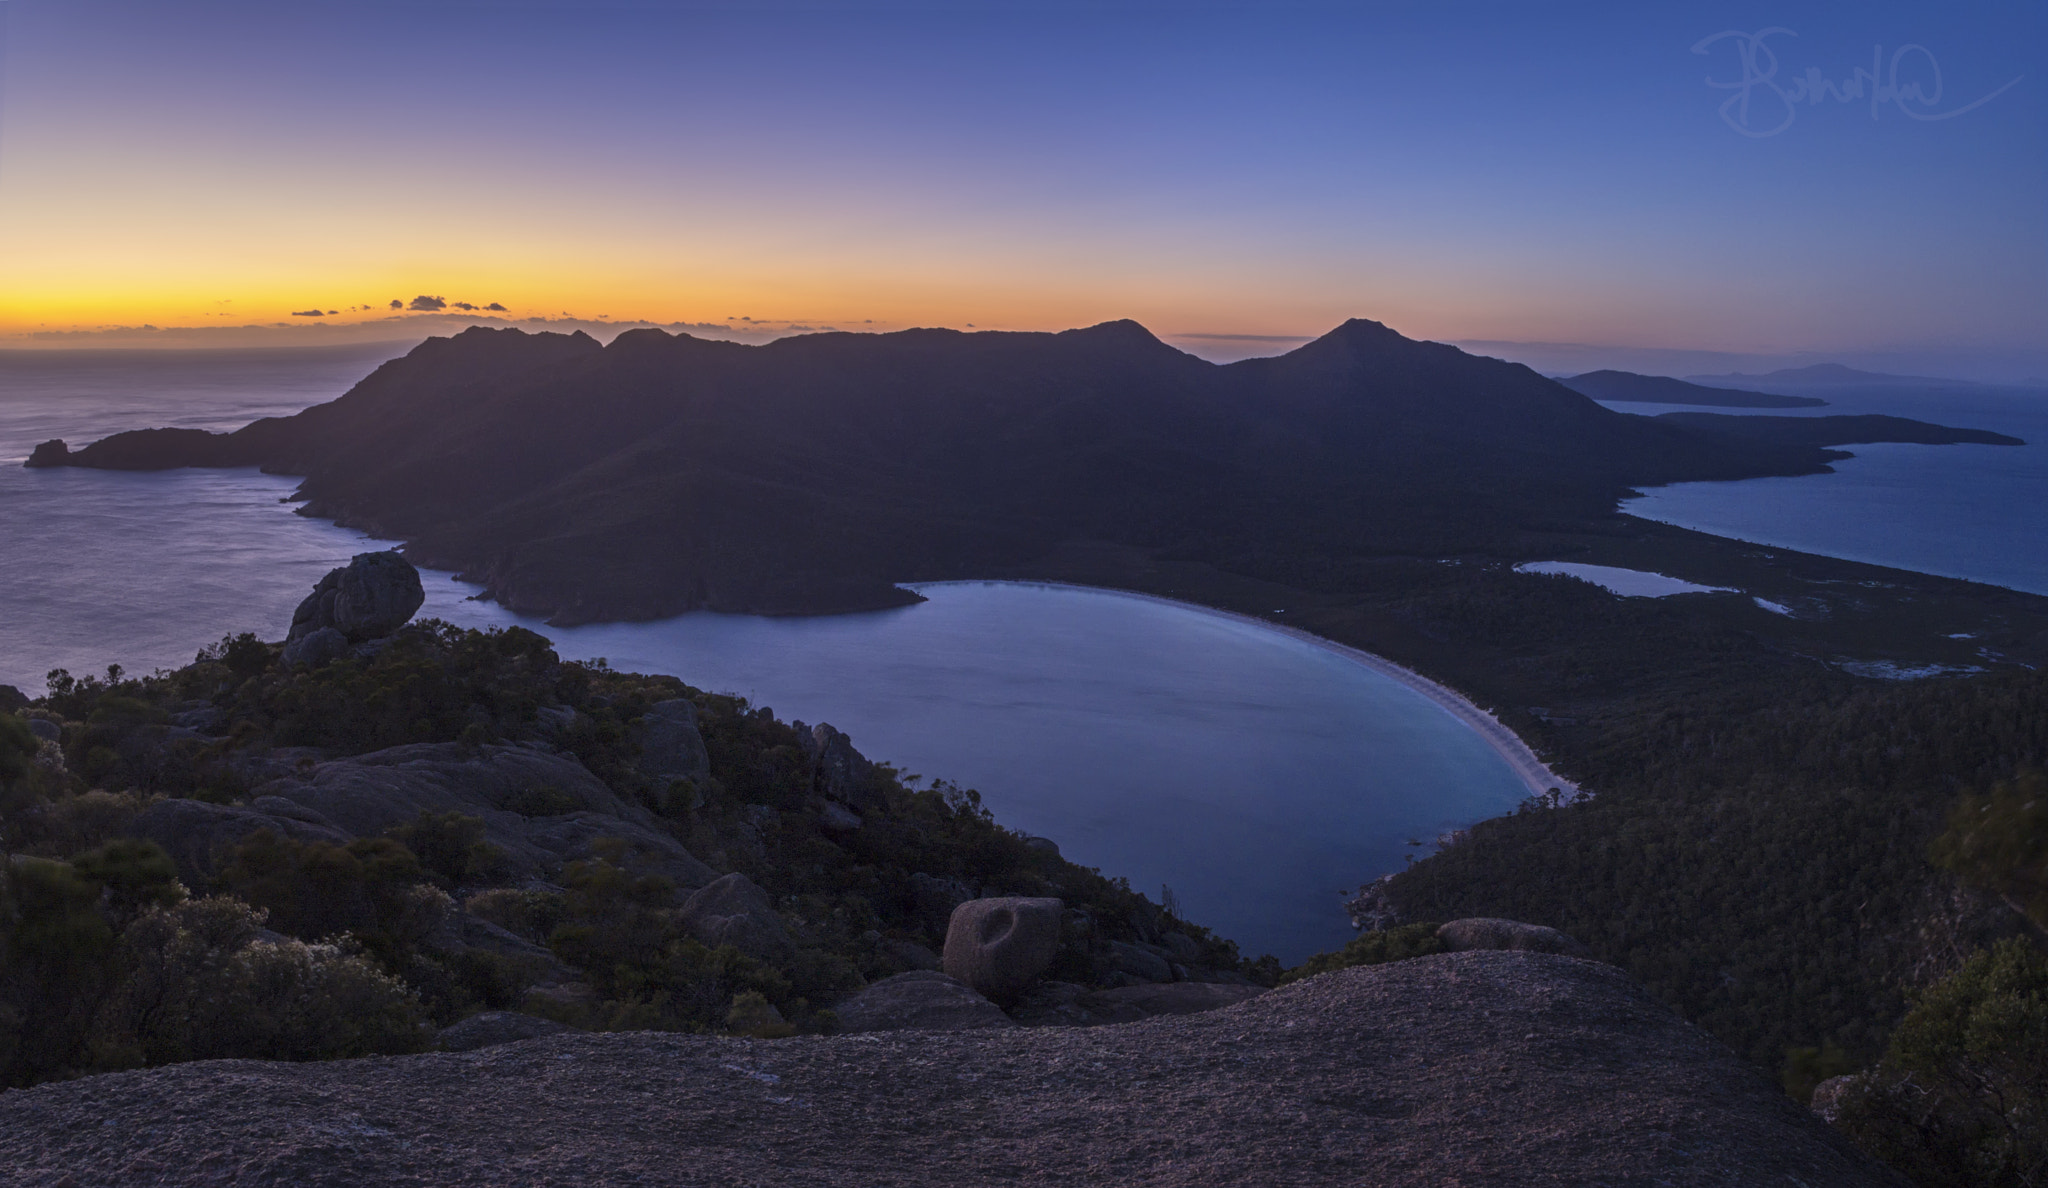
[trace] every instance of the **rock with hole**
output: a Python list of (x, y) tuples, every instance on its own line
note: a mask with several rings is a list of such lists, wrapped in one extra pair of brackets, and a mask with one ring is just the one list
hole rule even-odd
[(1055, 898), (1006, 897), (971, 900), (956, 907), (951, 917), (942, 958), (944, 971), (991, 999), (1008, 1000), (1026, 988), (1051, 965), (1060, 942), (1063, 902)]

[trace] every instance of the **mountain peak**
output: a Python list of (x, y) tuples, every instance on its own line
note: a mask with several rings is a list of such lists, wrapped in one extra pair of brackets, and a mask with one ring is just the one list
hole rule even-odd
[(1127, 318), (1113, 320), (1086, 327), (1063, 332), (1063, 334), (1110, 341), (1122, 341), (1146, 343), (1157, 343), (1161, 341), (1147, 328), (1137, 321)]
[(1357, 351), (1381, 352), (1400, 345), (1415, 346), (1420, 344), (1418, 340), (1410, 339), (1380, 322), (1362, 318), (1351, 318), (1296, 351), (1315, 351), (1320, 347), (1326, 350), (1331, 346), (1342, 346)]

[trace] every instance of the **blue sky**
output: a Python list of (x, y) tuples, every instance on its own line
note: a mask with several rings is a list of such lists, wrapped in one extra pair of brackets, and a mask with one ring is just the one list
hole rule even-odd
[[(1764, 354), (1914, 352), (2036, 374), (2048, 369), (2048, 19), (2041, 4), (1192, 4), (760, 4), (421, 2), (397, 4), (114, 3), (0, 0), (0, 333), (286, 324), (301, 336), (383, 323), (391, 297), (502, 302), (518, 317), (891, 327), (918, 324), (1051, 328), (1131, 315), (1163, 334), (1309, 335), (1349, 316), (1375, 317), (1416, 336)], [(1782, 92), (1813, 77), (1841, 92), (1876, 49), (1880, 69), (1936, 101), (1800, 103), (1784, 128)], [(1701, 39), (1767, 30), (1779, 73), (1753, 88), (1746, 130), (1723, 119), (1744, 38)]]

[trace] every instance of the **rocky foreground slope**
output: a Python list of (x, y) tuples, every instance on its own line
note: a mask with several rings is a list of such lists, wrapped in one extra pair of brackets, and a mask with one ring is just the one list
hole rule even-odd
[(646, 1033), (558, 1036), (465, 1052), (308, 1064), (217, 1061), (95, 1077), (0, 1095), (0, 1185), (394, 1184), (904, 1185), (923, 1184), (1620, 1184), (1867, 1185), (1896, 1183), (1726, 1049), (1654, 1002), (1614, 967), (1555, 955), (1482, 950), (1328, 973), (1223, 1010), (1105, 1027), (913, 1032), (759, 1041)]

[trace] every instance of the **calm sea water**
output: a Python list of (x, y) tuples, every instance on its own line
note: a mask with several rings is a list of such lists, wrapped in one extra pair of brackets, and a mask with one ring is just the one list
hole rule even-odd
[[(1467, 728), (1407, 689), (1348, 660), (1281, 633), (1189, 608), (1105, 593), (1026, 585), (973, 583), (928, 587), (926, 604), (870, 614), (794, 620), (712, 615), (558, 630), (529, 620), (571, 658), (605, 657), (619, 669), (670, 672), (700, 687), (742, 694), (788, 718), (833, 722), (869, 756), (980, 790), (1001, 822), (1055, 839), (1067, 855), (1154, 894), (1171, 885), (1189, 917), (1289, 963), (1349, 938), (1339, 892), (1400, 865), (1416, 840), (1510, 809), (1526, 792), (1509, 768)], [(302, 594), (328, 569), (369, 545), (360, 535), (294, 514), (282, 500), (294, 482), (248, 471), (103, 472), (20, 468), (35, 442), (58, 436), (79, 444), (116, 429), (161, 423), (220, 428), (334, 397), (382, 356), (358, 352), (177, 359), (0, 356), (0, 680), (37, 693), (49, 668), (146, 670), (185, 663), (205, 643), (244, 629), (277, 639)], [(474, 588), (428, 573), (426, 614), (476, 626), (519, 622), (495, 605), (468, 601)]]
[[(1738, 539), (2048, 594), (2048, 390), (2002, 388), (1856, 389), (1811, 391), (1832, 403), (1818, 409), (1772, 410), (1774, 415), (1887, 414), (2005, 433), (2026, 440), (2025, 446), (1879, 444), (1847, 446), (1855, 458), (1835, 464), (1836, 474), (1688, 484), (1652, 489), (1624, 506), (1632, 514)], [(1660, 405), (1608, 404), (1622, 412), (1721, 411)]]

